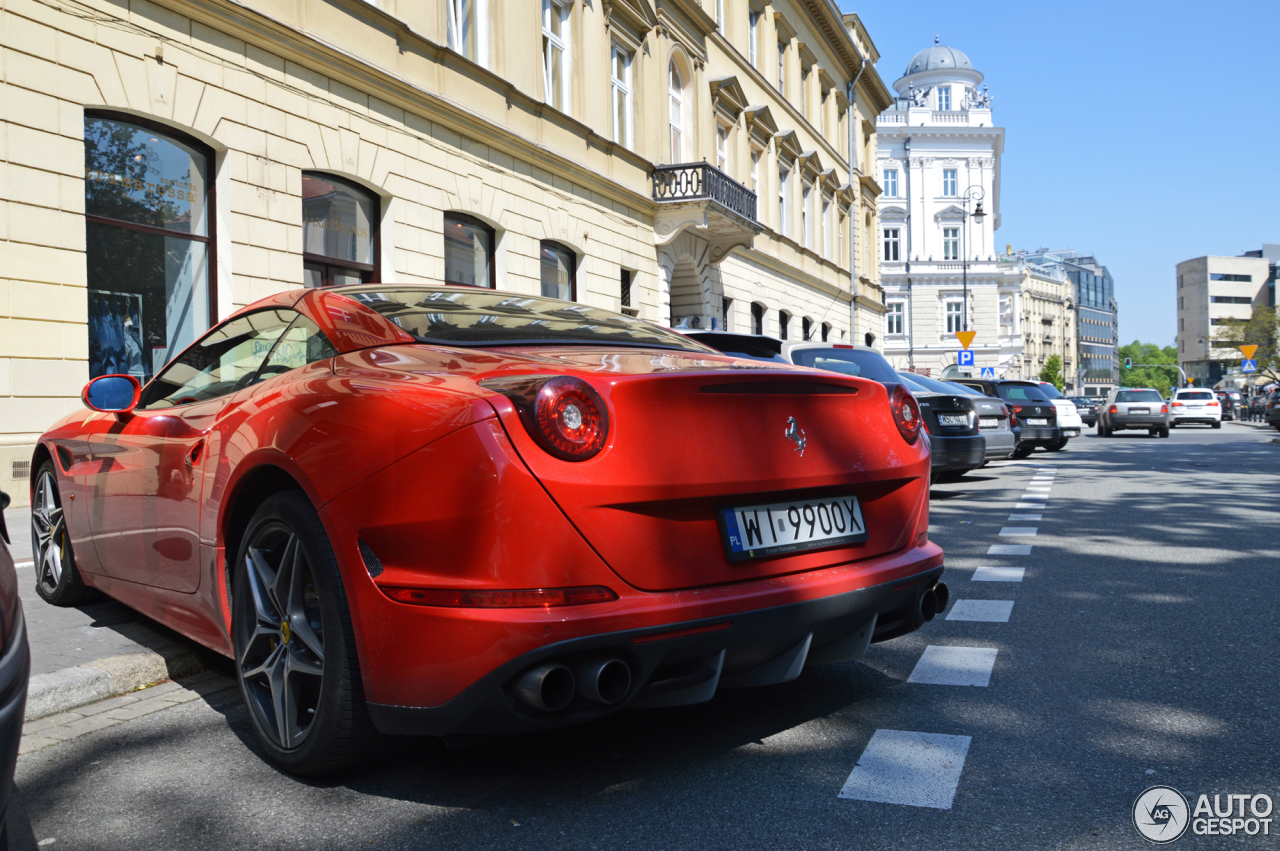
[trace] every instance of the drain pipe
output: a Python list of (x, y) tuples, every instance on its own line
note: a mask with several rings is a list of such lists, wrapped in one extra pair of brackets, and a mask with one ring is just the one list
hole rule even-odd
[(913, 312), (913, 288), (911, 274), (911, 197), (910, 166), (911, 139), (909, 135), (904, 142), (904, 172), (903, 179), (907, 202), (907, 215), (905, 221), (905, 237), (903, 241), (907, 290), (907, 302), (904, 331), (908, 337), (909, 357), (909, 365), (914, 371), (914, 335)]
[[(855, 182), (856, 157), (856, 142), (853, 123), (857, 116), (856, 99), (856, 87), (867, 66), (867, 59), (863, 58), (857, 74), (848, 85), (848, 99), (850, 103), (849, 146), (849, 186), (857, 193), (855, 197), (860, 198), (860, 184)], [(857, 242), (856, 237), (861, 223), (851, 217), (850, 226), (850, 291), (851, 295), (850, 312), (850, 343), (855, 343), (857, 328), (857, 297), (856, 286)]]

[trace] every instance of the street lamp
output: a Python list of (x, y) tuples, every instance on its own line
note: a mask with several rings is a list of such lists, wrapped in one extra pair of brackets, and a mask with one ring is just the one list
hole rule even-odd
[[(966, 236), (969, 217), (981, 224), (986, 215), (981, 203), (985, 196), (985, 192), (982, 187), (974, 185), (968, 188), (961, 198), (965, 219), (961, 235), (963, 290), (963, 298), (964, 306), (962, 314), (962, 330), (967, 331), (968, 302), (967, 289), (967, 259)], [(969, 201), (976, 201), (976, 207), (971, 215), (968, 211)]]

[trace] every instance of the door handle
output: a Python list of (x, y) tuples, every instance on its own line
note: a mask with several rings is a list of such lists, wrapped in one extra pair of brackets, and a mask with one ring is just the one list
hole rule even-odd
[(186, 462), (189, 467), (194, 467), (200, 461), (205, 443), (205, 439), (201, 439), (194, 444), (188, 452), (186, 456)]

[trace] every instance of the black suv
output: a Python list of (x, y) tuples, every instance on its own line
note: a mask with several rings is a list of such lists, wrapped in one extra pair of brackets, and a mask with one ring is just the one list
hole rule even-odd
[(1099, 415), (1099, 403), (1097, 399), (1083, 396), (1067, 397), (1076, 407), (1084, 424), (1091, 427), (1096, 425)]
[(1035, 381), (1010, 379), (1000, 380), (963, 378), (951, 380), (1005, 401), (1020, 429), (1017, 446), (1012, 457), (1018, 459), (1027, 458), (1037, 446), (1046, 448), (1058, 445), (1062, 438), (1054, 404)]

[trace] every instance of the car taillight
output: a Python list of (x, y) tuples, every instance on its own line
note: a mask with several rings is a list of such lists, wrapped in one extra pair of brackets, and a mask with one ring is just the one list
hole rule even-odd
[(540, 446), (550, 454), (567, 461), (582, 461), (594, 457), (605, 445), (609, 429), (609, 416), (604, 400), (590, 385), (578, 378), (567, 376), (539, 376), (531, 378), (507, 379), (492, 379), (481, 381), (481, 386), (507, 396), (514, 404), (528, 432)]
[(1001, 416), (1006, 417), (1010, 417), (1010, 411), (1006, 405), (1002, 405), (1000, 410)]
[(1209, 407), (1219, 407), (1219, 403), (1216, 401), (1212, 401), (1207, 403), (1208, 408)]
[(1184, 406), (1182, 402), (1176, 402), (1176, 401), (1171, 403), (1173, 407), (1182, 407)]
[(1113, 405), (1109, 407), (1109, 412), (1115, 414), (1113, 413), (1118, 413), (1118, 409), (1117, 406)]
[(545, 589), (499, 590), (426, 589), (407, 587), (379, 587), (390, 600), (417, 605), (444, 607), (483, 608), (544, 608), (614, 601), (618, 599), (617, 594), (607, 587), (596, 586)]
[(1162, 405), (1160, 413), (1164, 414), (1169, 412), (1169, 409), (1167, 405)]
[(921, 428), (921, 419), (918, 404), (912, 395), (901, 385), (896, 385), (890, 399), (890, 406), (894, 421), (901, 435), (908, 444), (913, 444), (917, 441)]

